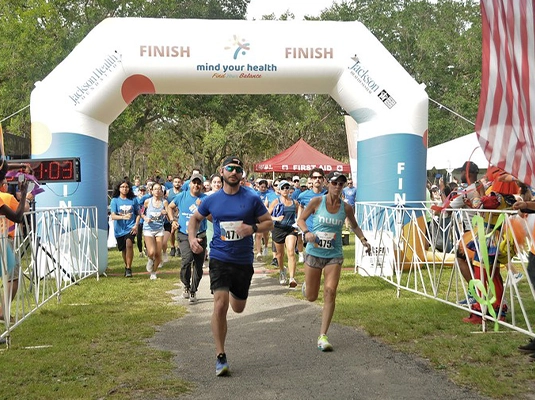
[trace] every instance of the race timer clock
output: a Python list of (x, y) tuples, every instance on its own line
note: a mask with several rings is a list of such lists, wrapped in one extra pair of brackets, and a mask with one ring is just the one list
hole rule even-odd
[[(54, 159), (50, 159), (36, 159), (12, 160), (12, 163), (16, 164), (29, 165), (33, 172), (33, 174), (39, 183), (68, 182), (80, 182), (81, 178), (80, 171), (80, 158), (62, 158)], [(21, 171), (25, 172), (22, 166)]]

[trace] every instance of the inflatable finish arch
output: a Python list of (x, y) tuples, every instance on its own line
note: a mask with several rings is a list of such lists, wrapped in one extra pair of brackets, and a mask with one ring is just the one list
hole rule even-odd
[(104, 20), (42, 81), (37, 83), (31, 95), (32, 158), (80, 157), (82, 182), (50, 185), (48, 190), (39, 196), (37, 207), (82, 206), (97, 206), (99, 211), (99, 271), (103, 272), (107, 265), (107, 159), (109, 126), (139, 94), (329, 94), (358, 122), (358, 201), (383, 201), (391, 203), (425, 200), (428, 99), (423, 87), (415, 82), (371, 33), (360, 22), (298, 21), (192, 20), (122, 18)]

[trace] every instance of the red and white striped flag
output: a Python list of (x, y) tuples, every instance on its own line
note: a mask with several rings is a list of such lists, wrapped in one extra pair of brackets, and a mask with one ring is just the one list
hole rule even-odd
[(490, 163), (503, 169), (528, 185), (535, 185), (535, 46), (534, 7), (533, 0), (481, 0), (482, 24), (482, 75), (481, 94), (476, 126), (479, 142)]

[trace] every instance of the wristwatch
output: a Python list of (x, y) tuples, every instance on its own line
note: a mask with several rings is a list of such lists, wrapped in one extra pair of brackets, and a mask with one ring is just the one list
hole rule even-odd
[(256, 233), (258, 229), (258, 227), (256, 223), (255, 223), (251, 225), (252, 227), (253, 233)]

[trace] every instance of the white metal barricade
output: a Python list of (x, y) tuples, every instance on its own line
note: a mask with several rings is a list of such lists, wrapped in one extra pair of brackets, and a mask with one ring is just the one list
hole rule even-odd
[[(535, 313), (535, 291), (528, 277), (527, 267), (530, 247), (534, 244), (533, 229), (535, 225), (535, 217), (520, 217), (516, 211), (447, 209), (437, 214), (421, 203), (390, 206), (382, 204), (358, 203), (356, 209), (357, 220), (372, 246), (372, 256), (366, 255), (360, 243), (356, 241), (356, 260), (355, 271), (363, 275), (378, 276), (397, 287), (399, 297), (402, 289), (444, 302), (482, 318), (481, 328), (486, 331), (490, 322), (496, 330), (500, 325), (535, 337), (532, 326)], [(468, 280), (463, 277), (463, 272), (470, 274)]]
[[(98, 235), (97, 220), (98, 216), (96, 207), (73, 207), (71, 208), (45, 209), (25, 213), (23, 223), (15, 224), (14, 235), (10, 237), (0, 231), (0, 249), (2, 257), (2, 307), (4, 318), (4, 330), (0, 337), (6, 338), (9, 346), (10, 331), (50, 299), (56, 298), (59, 303), (63, 290), (90, 276), (98, 276)], [(16, 266), (12, 278), (18, 280), (18, 290), (13, 294), (9, 274), (4, 270), (8, 264), (7, 253), (9, 246), (13, 247)], [(0, 217), (5, 221), (5, 217)]]

